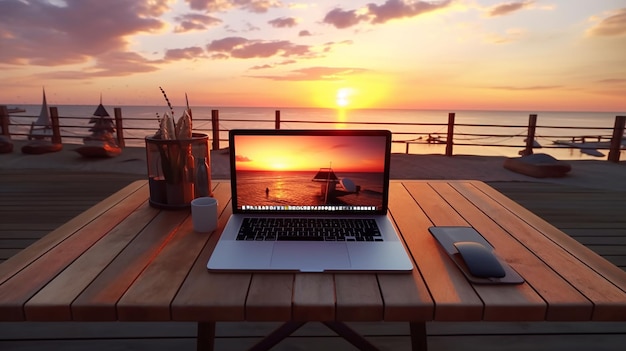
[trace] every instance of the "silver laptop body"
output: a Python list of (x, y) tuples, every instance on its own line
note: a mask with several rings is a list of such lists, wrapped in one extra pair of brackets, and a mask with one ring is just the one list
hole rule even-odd
[[(413, 265), (395, 229), (387, 216), (391, 141), (391, 132), (378, 130), (231, 130), (229, 134), (232, 200), (233, 212), (207, 264), (208, 269), (214, 271), (280, 271), (303, 272), (411, 272)], [(320, 226), (320, 221), (334, 228), (322, 230), (333, 232), (322, 237), (313, 237), (320, 229), (271, 228), (275, 223)], [(350, 233), (354, 226), (361, 228), (362, 222), (366, 222), (368, 234)]]

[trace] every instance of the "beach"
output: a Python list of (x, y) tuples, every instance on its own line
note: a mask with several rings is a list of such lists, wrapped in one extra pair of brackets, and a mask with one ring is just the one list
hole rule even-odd
[[(506, 157), (494, 156), (456, 155), (449, 157), (437, 154), (423, 155), (393, 153), (391, 157), (391, 169), (390, 174), (392, 179), (464, 179), (479, 180), (488, 182), (501, 181), (540, 182), (553, 183), (590, 188), (626, 191), (626, 169), (624, 160), (614, 163), (603, 160), (566, 160), (573, 168), (565, 178), (535, 178), (516, 173), (504, 168), (503, 163)], [(46, 170), (117, 173), (147, 175), (145, 147), (126, 147), (120, 156), (106, 159), (93, 159), (81, 157), (75, 150), (81, 145), (65, 144), (62, 151), (40, 155), (29, 155), (19, 152), (26, 141), (16, 140), (14, 152), (0, 155), (0, 171), (9, 170), (31, 170), (35, 172), (42, 172)], [(229, 157), (227, 149), (211, 150), (211, 171), (213, 179), (229, 179)]]

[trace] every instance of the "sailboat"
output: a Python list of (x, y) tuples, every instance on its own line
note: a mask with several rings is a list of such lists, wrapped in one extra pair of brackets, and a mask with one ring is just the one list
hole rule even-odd
[(31, 124), (31, 128), (28, 136), (29, 140), (39, 140), (44, 139), (52, 136), (52, 121), (50, 116), (46, 98), (45, 89), (43, 89), (42, 107), (39, 116), (37, 120)]
[(83, 156), (86, 157), (98, 157), (102, 158), (111, 157), (115, 157), (121, 153), (121, 149), (118, 144), (116, 137), (114, 136), (115, 128), (114, 122), (105, 108), (102, 103), (102, 95), (100, 98), (100, 102), (95, 111), (90, 119), (89, 123), (94, 125), (89, 130), (92, 134), (83, 138), (84, 145), (75, 150)]
[[(321, 183), (321, 194), (324, 198), (324, 202), (327, 203), (330, 198), (334, 198), (358, 192), (359, 186), (356, 186), (353, 181), (348, 178), (338, 178), (331, 166), (327, 168), (320, 168), (316, 175), (315, 175), (311, 181)], [(337, 188), (337, 184), (341, 186), (341, 188)]]
[(32, 123), (28, 137), (31, 141), (22, 147), (22, 152), (29, 154), (40, 154), (60, 151), (63, 147), (61, 143), (53, 141), (52, 121), (49, 113), (45, 91), (45, 89), (43, 89), (42, 105), (40, 114), (36, 121)]

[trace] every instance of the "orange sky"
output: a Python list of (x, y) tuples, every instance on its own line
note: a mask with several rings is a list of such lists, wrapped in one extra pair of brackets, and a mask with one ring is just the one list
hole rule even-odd
[(186, 92), (193, 106), (253, 106), (279, 108), (293, 107), (402, 108), (459, 110), (464, 109), (540, 111), (557, 110), (626, 112), (626, 2), (622, 0), (406, 0), (302, 1), (280, 0), (2, 0), (0, 6), (0, 105), (41, 104), (41, 88), (45, 86), (49, 105), (81, 104), (92, 105), (102, 96), (107, 106), (137, 105), (164, 106), (158, 87), (163, 86), (175, 105), (183, 105)]
[(235, 141), (236, 161), (236, 169), (241, 170), (303, 171), (317, 171), (321, 168), (332, 167), (335, 172), (384, 172), (385, 144), (385, 139), (381, 137), (358, 137), (344, 136), (340, 139), (323, 136), (282, 136), (278, 139), (272, 139), (272, 136), (257, 136), (239, 135)]

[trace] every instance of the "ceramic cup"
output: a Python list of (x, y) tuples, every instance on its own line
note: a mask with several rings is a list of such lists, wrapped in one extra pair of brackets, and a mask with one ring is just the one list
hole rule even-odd
[(217, 228), (218, 216), (218, 203), (216, 199), (212, 197), (200, 197), (191, 201), (191, 208), (193, 227), (194, 231), (199, 232), (212, 232)]

